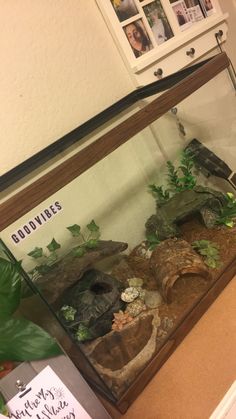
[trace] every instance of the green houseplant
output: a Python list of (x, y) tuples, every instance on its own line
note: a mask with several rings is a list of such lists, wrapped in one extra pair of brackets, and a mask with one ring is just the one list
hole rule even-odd
[(47, 358), (58, 355), (62, 352), (55, 340), (46, 333), (43, 329), (27, 319), (18, 315), (17, 310), (21, 302), (23, 285), (23, 280), (19, 270), (20, 262), (13, 263), (0, 256), (0, 337), (0, 362), (5, 361), (29, 361)]

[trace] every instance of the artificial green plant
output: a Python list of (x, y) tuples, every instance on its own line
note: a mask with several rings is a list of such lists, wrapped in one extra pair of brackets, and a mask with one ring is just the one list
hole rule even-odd
[(220, 265), (220, 263), (219, 248), (217, 244), (208, 240), (197, 240), (199, 241), (195, 241), (192, 243), (192, 247), (203, 257), (205, 264), (211, 268), (218, 268)]
[(216, 224), (221, 225), (226, 225), (226, 226), (231, 228), (233, 227), (235, 223), (234, 219), (236, 218), (236, 200), (233, 194), (232, 193), (228, 193), (224, 196), (226, 197), (226, 201), (225, 205), (221, 208), (219, 216), (216, 221)]
[(75, 256), (80, 257), (84, 255), (88, 249), (92, 249), (97, 247), (100, 234), (99, 225), (98, 227), (93, 219), (86, 227), (86, 232), (84, 233), (81, 232), (81, 227), (77, 224), (67, 227), (68, 231), (69, 230), (73, 237), (74, 237), (78, 240), (78, 244), (73, 248), (71, 252), (73, 256)]
[(163, 185), (159, 186), (155, 184), (149, 185), (149, 189), (157, 200), (158, 205), (162, 205), (164, 202), (168, 201), (170, 197), (174, 194), (182, 191), (187, 190), (193, 189), (196, 185), (196, 178), (193, 173), (194, 164), (193, 155), (188, 151), (186, 150), (182, 152), (179, 165), (177, 169), (171, 161), (167, 161), (167, 178), (168, 188), (165, 190)]
[(160, 241), (157, 234), (154, 232), (155, 233), (146, 234), (147, 243), (149, 251), (150, 250), (154, 250), (159, 243), (160, 245)]
[[(177, 169), (171, 161), (167, 161), (167, 178), (168, 188), (165, 190), (163, 185), (149, 184), (149, 190), (155, 198), (158, 206), (162, 206), (166, 202), (175, 194), (183, 191), (193, 189), (196, 185), (196, 178), (193, 174), (194, 163), (193, 156), (189, 151), (185, 150), (181, 153), (180, 163)], [(157, 233), (146, 234), (147, 244), (149, 249), (154, 250), (156, 246), (160, 243)]]
[[(28, 253), (28, 255), (39, 262), (29, 273), (29, 274), (33, 279), (50, 271), (56, 266), (59, 261), (59, 257), (58, 250), (61, 249), (61, 245), (53, 238), (51, 242), (46, 246), (47, 252), (41, 247), (36, 246), (33, 250)], [(71, 249), (70, 254), (75, 257), (81, 257), (90, 249), (96, 248), (98, 244), (98, 240), (100, 236), (99, 228), (93, 219), (89, 224), (87, 224), (85, 233), (82, 233), (81, 228), (78, 224), (75, 224), (67, 227), (67, 229), (76, 240), (77, 242), (76, 246)]]

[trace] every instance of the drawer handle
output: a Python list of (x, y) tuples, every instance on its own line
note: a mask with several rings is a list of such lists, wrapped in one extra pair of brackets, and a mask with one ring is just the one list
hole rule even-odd
[(190, 49), (186, 51), (186, 55), (192, 57), (193, 57), (195, 53), (195, 49), (194, 48), (190, 48)]
[(219, 31), (215, 33), (215, 37), (218, 38), (222, 38), (223, 34), (223, 31), (220, 29)]
[(154, 70), (154, 76), (159, 77), (161, 77), (163, 74), (163, 69), (162, 68), (158, 68), (155, 72)]

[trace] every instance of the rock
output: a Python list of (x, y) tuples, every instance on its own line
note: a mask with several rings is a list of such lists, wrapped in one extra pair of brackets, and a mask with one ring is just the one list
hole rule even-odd
[(211, 279), (211, 275), (207, 267), (199, 255), (194, 251), (189, 243), (182, 239), (173, 238), (175, 239), (168, 239), (160, 243), (153, 252), (150, 262), (150, 266), (154, 274), (159, 287), (161, 287), (163, 297), (166, 302), (171, 302), (171, 289), (178, 278), (182, 275), (189, 273), (199, 274), (207, 279)]
[(156, 214), (151, 216), (146, 223), (146, 233), (149, 234), (155, 233), (161, 241), (171, 237), (175, 237), (179, 235), (178, 222), (179, 222), (198, 213), (202, 215), (203, 222), (207, 228), (211, 228), (226, 199), (224, 195), (221, 192), (201, 186), (196, 186), (194, 189), (182, 191), (177, 193), (171, 198), (160, 206), (157, 205)]
[(152, 252), (153, 251), (149, 249), (146, 241), (144, 241), (139, 244), (139, 245), (135, 247), (131, 253), (132, 254), (145, 259), (150, 259)]
[(121, 296), (121, 300), (127, 303), (129, 303), (135, 300), (139, 295), (139, 291), (134, 287), (128, 287), (122, 292)]
[(61, 302), (62, 307), (67, 306), (73, 307), (76, 311), (73, 321), (68, 321), (64, 318), (63, 313), (59, 312), (60, 317), (66, 327), (74, 333), (79, 340), (93, 339), (110, 331), (112, 327), (113, 314), (126, 307), (125, 305), (120, 299), (122, 284), (114, 278), (102, 272), (93, 269), (85, 273), (83, 277), (72, 287), (64, 292)]
[(143, 279), (142, 278), (138, 278), (134, 277), (135, 278), (130, 278), (127, 280), (130, 287), (142, 287), (143, 283)]
[(92, 268), (94, 264), (105, 258), (119, 253), (125, 250), (128, 246), (128, 244), (123, 242), (107, 241), (99, 241), (97, 247), (93, 249), (88, 249), (82, 257), (77, 257), (70, 254), (67, 255), (58, 262), (52, 270), (41, 277), (37, 281), (37, 286), (41, 291), (43, 295), (51, 305), (55, 303), (65, 290), (70, 287), (80, 279), (86, 271)]
[(137, 317), (142, 311), (146, 310), (146, 305), (145, 305), (143, 300), (139, 298), (138, 298), (132, 302), (128, 304), (127, 303), (126, 311), (129, 315), (133, 317)]
[(114, 317), (112, 326), (112, 330), (116, 330), (118, 331), (122, 330), (124, 326), (132, 321), (133, 321), (133, 317), (128, 312), (124, 312), (120, 310), (118, 313), (114, 313)]
[(138, 289), (139, 294), (138, 298), (144, 301), (145, 299), (146, 290), (140, 287), (136, 287), (137, 291)]
[(152, 309), (156, 308), (162, 303), (162, 299), (161, 294), (157, 291), (150, 291), (146, 290), (145, 295), (145, 299), (144, 299), (146, 307)]
[(143, 312), (130, 323), (125, 326), (120, 332), (112, 331), (104, 336), (93, 341), (81, 345), (83, 351), (94, 367), (97, 371), (99, 375), (106, 383), (110, 388), (112, 392), (116, 397), (120, 397), (129, 387), (136, 377), (153, 356), (156, 350), (157, 331), (160, 324), (160, 319), (158, 314), (158, 310), (152, 310)]

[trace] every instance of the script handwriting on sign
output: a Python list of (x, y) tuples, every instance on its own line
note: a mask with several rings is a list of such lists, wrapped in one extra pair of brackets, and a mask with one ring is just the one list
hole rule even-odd
[(92, 419), (89, 415), (75, 398), (66, 386), (49, 366), (48, 366), (40, 373), (27, 385), (26, 390), (18, 394), (11, 400), (7, 404), (9, 412), (9, 417), (15, 419), (51, 419), (55, 418), (60, 419)]

